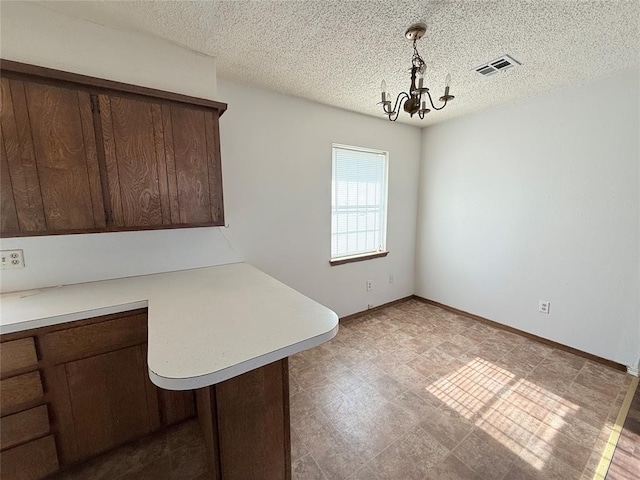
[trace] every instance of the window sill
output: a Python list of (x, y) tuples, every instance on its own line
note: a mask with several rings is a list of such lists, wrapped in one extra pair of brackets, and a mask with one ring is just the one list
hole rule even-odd
[(341, 265), (343, 264), (357, 262), (379, 258), (388, 256), (388, 251), (383, 252), (369, 253), (361, 255), (346, 257), (339, 258), (330, 260), (330, 265), (333, 266)]

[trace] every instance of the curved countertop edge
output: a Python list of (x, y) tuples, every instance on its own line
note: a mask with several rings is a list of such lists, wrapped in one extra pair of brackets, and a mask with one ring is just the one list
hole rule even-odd
[[(188, 390), (218, 383), (331, 340), (338, 333), (339, 319), (336, 313), (247, 263), (242, 262), (233, 264), (63, 286), (0, 294), (0, 334), (9, 334), (96, 317), (147, 308), (151, 325), (161, 326), (162, 335), (152, 334), (151, 326), (148, 334), (149, 344), (156, 347), (156, 352), (149, 351), (147, 357), (149, 377), (156, 386), (170, 390)], [(166, 369), (163, 363), (172, 355), (185, 353), (173, 347), (184, 345), (192, 331), (206, 327), (210, 319), (208, 307), (202, 307), (202, 300), (222, 302), (215, 306), (228, 316), (230, 311), (234, 313), (236, 303), (241, 306), (238, 314), (258, 326), (256, 312), (262, 315), (261, 304), (266, 298), (271, 302), (270, 308), (265, 310), (275, 318), (284, 318), (287, 330), (286, 341), (278, 341), (276, 336), (266, 335), (267, 344), (260, 353), (255, 349), (246, 355), (235, 355), (235, 362), (219, 362), (225, 353), (218, 357), (209, 355), (209, 345), (199, 342), (199, 355), (189, 354), (191, 364), (183, 362)], [(171, 286), (174, 293), (180, 296), (182, 303), (170, 302), (171, 310), (162, 309), (157, 321), (153, 307), (162, 296), (162, 289), (167, 285)], [(184, 305), (199, 305), (189, 329), (173, 321), (173, 316), (185, 318)], [(219, 322), (212, 325), (211, 332), (220, 335), (225, 326)], [(295, 333), (288, 329), (297, 324), (300, 314), (307, 317), (301, 328), (294, 327)], [(238, 322), (229, 325), (228, 334), (238, 336)], [(218, 292), (218, 298), (212, 298), (210, 291)], [(183, 342), (174, 342), (176, 332)], [(227, 349), (229, 339), (221, 338)], [(182, 287), (175, 293), (176, 282)], [(286, 315), (280, 315), (284, 305)], [(247, 297), (255, 300), (247, 304)], [(200, 368), (203, 361), (207, 368)]]
[(334, 328), (325, 333), (297, 343), (226, 368), (209, 374), (195, 377), (183, 378), (169, 378), (157, 374), (149, 367), (148, 371), (150, 380), (158, 387), (168, 390), (189, 390), (201, 388), (216, 384), (277, 361), (303, 351), (320, 345), (332, 339), (337, 335), (339, 328), (339, 323), (337, 323)]

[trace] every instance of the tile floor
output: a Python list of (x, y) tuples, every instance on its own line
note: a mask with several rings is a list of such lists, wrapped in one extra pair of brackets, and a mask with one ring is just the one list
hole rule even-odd
[[(409, 301), (343, 323), (335, 340), (290, 358), (292, 465), (293, 480), (464, 480), (592, 479), (631, 379), (626, 374), (516, 335), (414, 300)], [(165, 434), (140, 440), (55, 478), (69, 480), (200, 480), (208, 477), (205, 454), (198, 423), (193, 420), (169, 429)]]
[(290, 358), (293, 479), (303, 480), (348, 479), (352, 480), (557, 479), (592, 479), (631, 378), (625, 373), (415, 300), (411, 300), (343, 323), (335, 340)]

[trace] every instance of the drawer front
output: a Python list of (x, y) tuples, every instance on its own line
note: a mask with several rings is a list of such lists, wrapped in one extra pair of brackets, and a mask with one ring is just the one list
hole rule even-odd
[(0, 374), (4, 374), (16, 370), (37, 366), (38, 361), (33, 337), (29, 337), (21, 339), (7, 342), (0, 343)]
[(0, 380), (0, 408), (3, 410), (15, 407), (28, 402), (34, 401), (43, 397), (43, 389), (40, 377), (40, 373), (38, 371)]
[(0, 468), (3, 480), (36, 480), (41, 479), (55, 472), (59, 466), (54, 437), (51, 435), (5, 451), (0, 456)]
[(43, 355), (55, 364), (64, 363), (128, 347), (147, 343), (147, 313), (142, 313), (77, 327), (70, 328), (46, 334), (42, 341)]
[(6, 416), (2, 418), (0, 432), (0, 450), (11, 448), (37, 438), (42, 437), (50, 432), (48, 413), (47, 405), (42, 405), (13, 415)]

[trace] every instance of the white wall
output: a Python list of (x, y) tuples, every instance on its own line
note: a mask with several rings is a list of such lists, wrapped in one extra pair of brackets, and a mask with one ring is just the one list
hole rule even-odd
[[(1, 9), (0, 54), (2, 58), (210, 99), (216, 99), (216, 73), (214, 59), (154, 38), (116, 30), (66, 16), (27, 2), (2, 2)], [(0, 288), (3, 292), (196, 267), (238, 261), (239, 257), (230, 247), (217, 227), (190, 229), (9, 239), (3, 239), (0, 243), (2, 249), (24, 249), (26, 269), (2, 271)]]
[[(1, 58), (228, 102), (230, 107), (220, 120), (226, 221), (232, 225), (227, 231), (214, 228), (4, 239), (0, 243), (2, 249), (23, 248), (27, 268), (2, 272), (1, 288), (3, 292), (232, 262), (244, 259), (343, 315), (365, 310), (368, 304), (377, 305), (413, 294), (420, 130), (411, 127), (223, 82), (217, 94), (214, 59), (153, 38), (117, 30), (65, 16), (32, 3), (2, 2)], [(381, 149), (390, 151), (388, 245), (390, 253), (386, 258), (334, 267), (329, 267), (331, 142)], [(365, 292), (365, 280), (374, 281), (373, 292)], [(388, 284), (388, 274), (394, 274), (395, 284)], [(224, 237), (231, 239), (233, 249)]]
[[(563, 90), (427, 128), (423, 131), (418, 230), (416, 294), (633, 367), (637, 366), (640, 355), (639, 312), (639, 113), (638, 71), (630, 71), (593, 83)], [(542, 299), (551, 301), (550, 315), (538, 314), (538, 301)]]
[[(225, 232), (235, 247), (249, 262), (342, 315), (366, 310), (368, 304), (378, 305), (413, 294), (418, 175), (420, 152), (420, 129), (391, 122), (219, 80), (219, 100), (230, 104), (221, 122), (221, 138), (226, 218), (231, 227)], [(389, 151), (388, 257), (330, 267), (331, 143), (338, 143)], [(373, 290), (366, 293), (365, 280), (373, 280)], [(394, 284), (388, 284), (389, 273), (394, 275)]]

